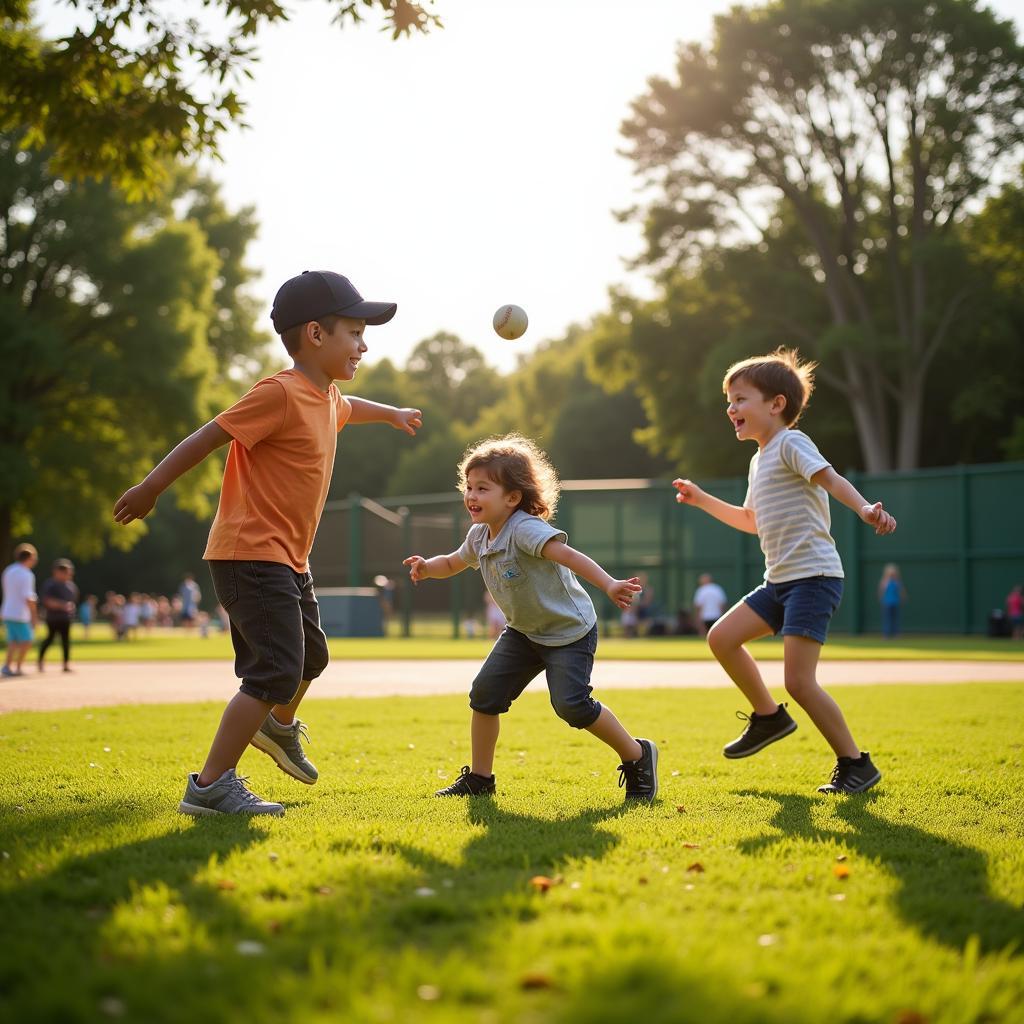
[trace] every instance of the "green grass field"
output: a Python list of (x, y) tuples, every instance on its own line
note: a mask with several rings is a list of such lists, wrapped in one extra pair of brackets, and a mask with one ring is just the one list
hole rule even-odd
[[(827, 644), (826, 655), (829, 659), (880, 660), (927, 660), (931, 659), (982, 660), (1011, 660), (1024, 662), (1024, 643), (970, 636), (912, 636), (889, 642), (877, 636), (835, 636)], [(105, 626), (94, 628), (88, 641), (81, 638), (80, 631), (73, 637), (72, 657), (75, 661), (232, 659), (230, 637), (217, 631), (204, 639), (180, 630), (157, 632), (124, 642), (114, 642)], [(333, 657), (352, 659), (394, 659), (413, 660), (456, 659), (483, 660), (492, 643), (484, 638), (451, 639), (444, 636), (410, 637), (391, 636), (384, 638), (331, 638), (330, 645)], [(600, 639), (599, 657), (606, 659), (647, 660), (707, 660), (712, 658), (705, 641), (697, 637), (623, 639), (615, 636)], [(774, 660), (782, 659), (782, 642), (773, 638), (756, 642), (756, 656)], [(48, 661), (56, 665), (60, 656), (59, 645), (48, 653)]]
[[(126, 708), (4, 715), (0, 723), (6, 770), (0, 782), (0, 1019), (27, 1022), (449, 1022), (537, 1024), (821, 1024), (1010, 1024), (1024, 1019), (1024, 795), (1021, 788), (1024, 684), (835, 688), (851, 722), (886, 774), (881, 786), (863, 797), (830, 800), (813, 792), (832, 766), (824, 744), (798, 711), (799, 732), (749, 761), (727, 762), (718, 751), (737, 732), (732, 691), (619, 692), (611, 703), (626, 724), (660, 744), (662, 791), (655, 806), (623, 808), (612, 757), (597, 741), (555, 720), (543, 694), (524, 696), (504, 722), (496, 799), (440, 802), (429, 795), (466, 761), (468, 717), (464, 697), (310, 701), (307, 714), (322, 782), (303, 788), (251, 750), (241, 764), (257, 791), (289, 805), (284, 820), (190, 820), (175, 814), (186, 770), (199, 767), (220, 707)], [(534, 875), (556, 880), (545, 893), (530, 884)]]

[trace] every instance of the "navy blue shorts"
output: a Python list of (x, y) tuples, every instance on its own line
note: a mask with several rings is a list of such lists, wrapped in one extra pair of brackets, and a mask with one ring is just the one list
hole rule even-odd
[(506, 625), (473, 682), (470, 694), (470, 706), (474, 710), (491, 716), (508, 712), (512, 703), (541, 671), (545, 671), (551, 703), (557, 715), (571, 726), (581, 729), (591, 726), (601, 714), (601, 704), (591, 697), (590, 679), (597, 643), (598, 631), (596, 623), (588, 634), (573, 643), (560, 646), (546, 646), (533, 641), (523, 634)]
[(829, 624), (841, 601), (844, 583), (842, 578), (816, 576), (776, 584), (766, 582), (744, 597), (744, 602), (769, 625), (774, 634), (802, 636), (824, 644), (827, 639)]

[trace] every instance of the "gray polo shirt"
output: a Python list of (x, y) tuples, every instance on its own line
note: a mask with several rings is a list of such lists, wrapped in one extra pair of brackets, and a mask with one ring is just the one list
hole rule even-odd
[(535, 642), (547, 646), (560, 646), (572, 643), (587, 635), (596, 623), (597, 617), (592, 601), (573, 573), (564, 566), (542, 557), (540, 551), (551, 538), (567, 542), (567, 534), (553, 527), (544, 520), (517, 509), (492, 541), (486, 524), (473, 524), (457, 554), (468, 565), (481, 571), (485, 585), (511, 627)]

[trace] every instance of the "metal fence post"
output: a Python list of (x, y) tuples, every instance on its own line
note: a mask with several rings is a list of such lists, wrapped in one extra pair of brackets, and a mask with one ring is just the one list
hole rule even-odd
[(972, 619), (971, 612), (972, 604), (971, 527), (970, 504), (970, 480), (967, 467), (962, 465), (957, 468), (957, 478), (961, 528), (959, 542), (960, 548), (958, 562), (960, 573), (960, 609), (961, 631), (965, 634), (972, 633)]
[[(412, 583), (407, 572), (403, 578), (403, 582), (401, 598), (402, 608), (402, 635), (407, 638), (411, 636), (412, 598)], [(401, 518), (401, 525), (402, 551), (407, 555), (411, 554), (411, 515), (408, 507), (402, 506), (397, 511)]]
[(349, 550), (349, 587), (360, 587), (362, 580), (362, 499), (358, 493), (352, 492), (349, 496), (350, 509)]

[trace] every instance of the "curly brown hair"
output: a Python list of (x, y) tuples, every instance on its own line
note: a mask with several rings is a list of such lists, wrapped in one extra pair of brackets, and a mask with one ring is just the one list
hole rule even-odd
[(488, 438), (473, 445), (466, 451), (458, 467), (458, 485), (461, 492), (465, 490), (469, 470), (482, 469), (491, 480), (507, 492), (517, 490), (521, 492), (522, 498), (517, 508), (546, 520), (554, 516), (560, 492), (560, 483), (556, 472), (545, 453), (530, 439), (515, 432), (504, 436)]
[(741, 378), (761, 393), (764, 398), (769, 400), (778, 395), (785, 397), (787, 403), (781, 415), (787, 426), (794, 426), (806, 407), (814, 388), (814, 372), (817, 362), (800, 362), (798, 350), (780, 347), (770, 354), (749, 358), (733, 364), (726, 372), (723, 381), (723, 393), (727, 393), (729, 387)]

